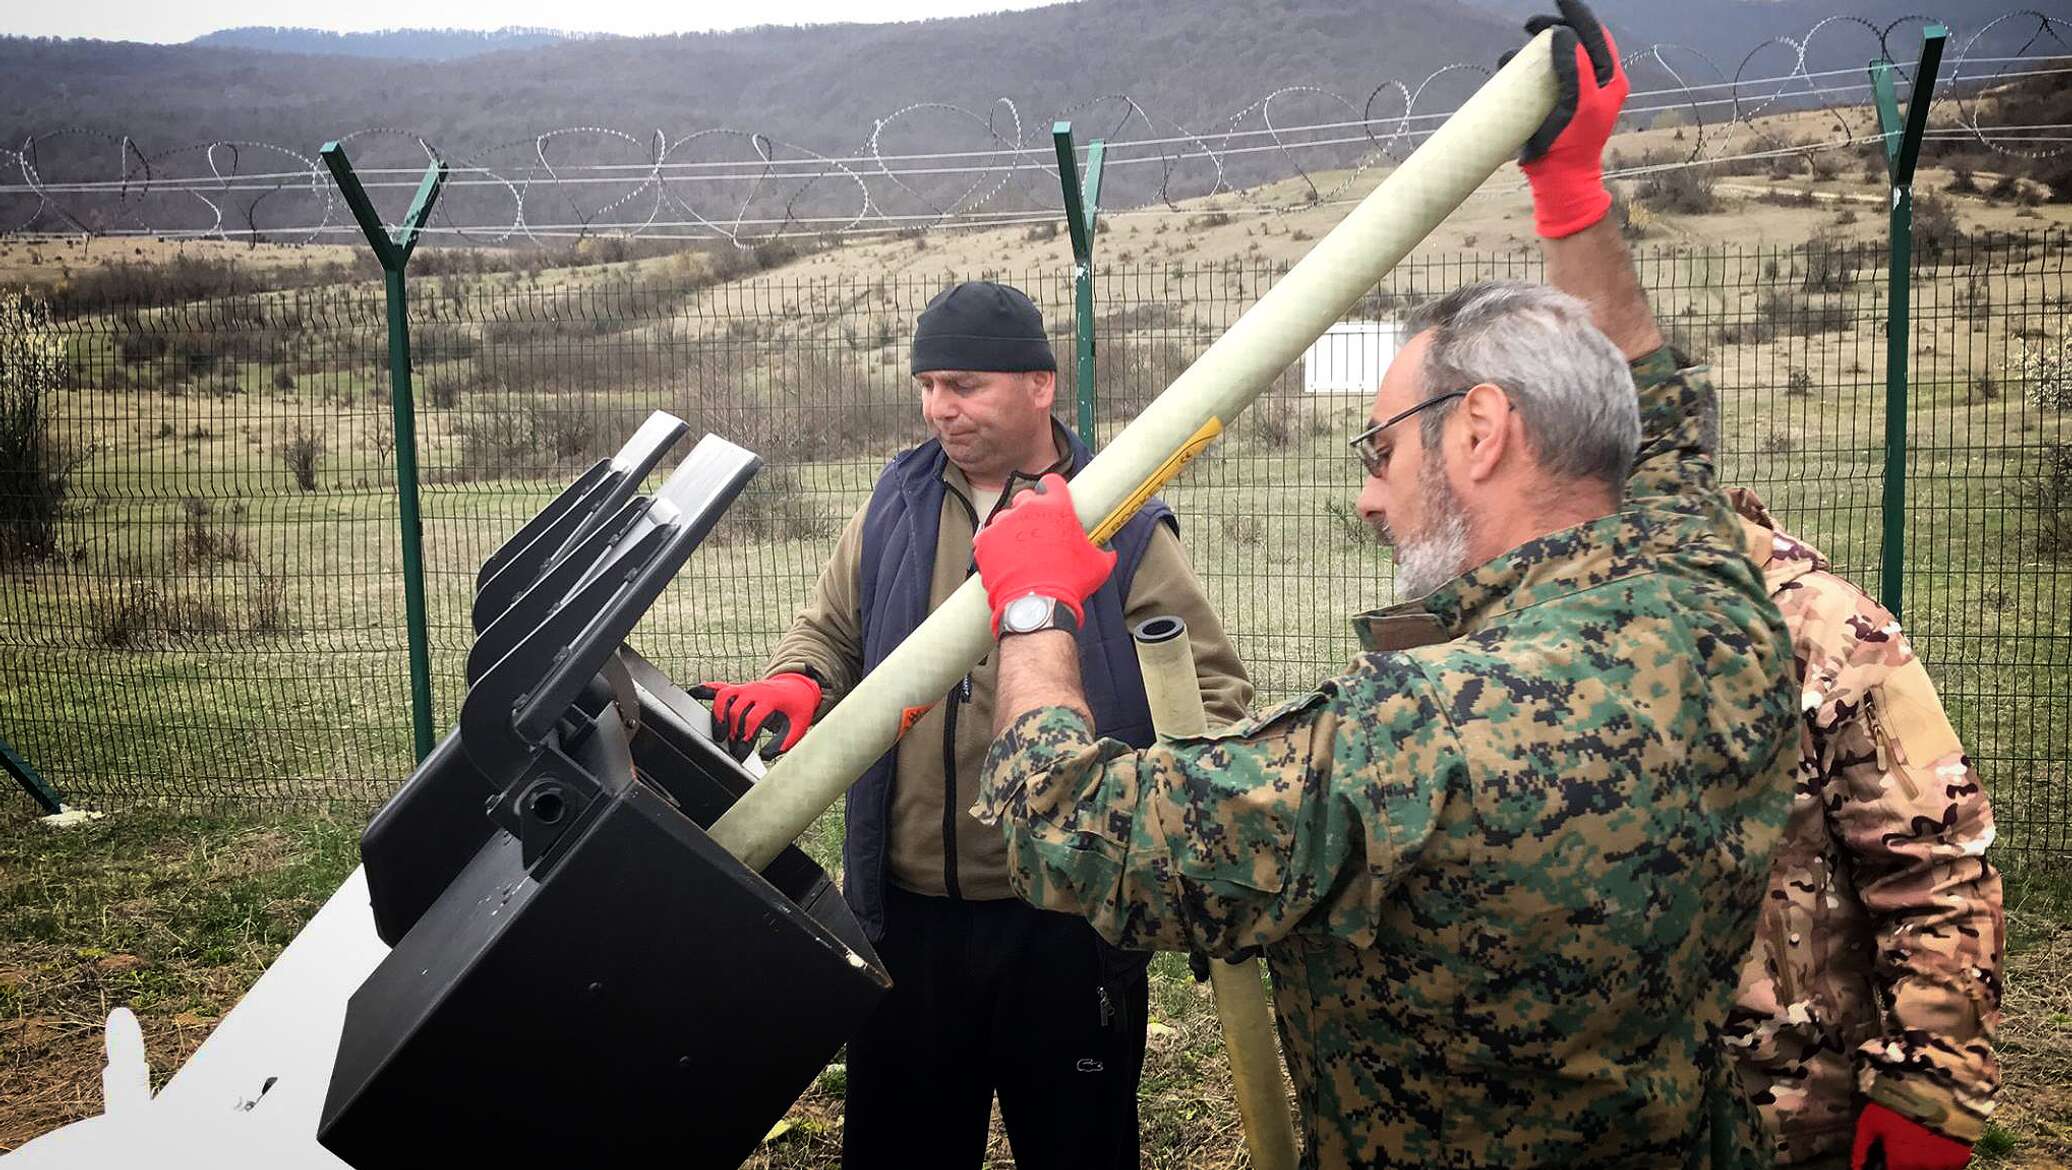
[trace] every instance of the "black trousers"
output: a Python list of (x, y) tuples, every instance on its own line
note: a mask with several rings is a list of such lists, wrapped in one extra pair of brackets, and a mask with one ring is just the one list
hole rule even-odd
[(993, 1096), (996, 1092), (1018, 1170), (1137, 1170), (1137, 1091), (1145, 1048), (1149, 982), (1140, 964), (1120, 964), (1083, 919), (1035, 909), (1017, 900), (968, 901), (919, 895), (887, 885), (885, 938), (876, 948), (895, 985), (848, 1047), (843, 1154), (844, 1170), (975, 1170), (984, 1159)]

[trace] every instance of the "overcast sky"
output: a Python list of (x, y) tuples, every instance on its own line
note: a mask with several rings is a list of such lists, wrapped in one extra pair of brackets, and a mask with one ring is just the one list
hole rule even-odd
[(547, 0), (442, 0), (428, 5), (420, 0), (358, 0), (348, 5), (312, 0), (274, 0), (256, 5), (248, 0), (73, 0), (62, 3), (13, 0), (0, 6), (0, 34), (177, 42), (223, 28), (256, 25), (308, 27), (339, 31), (361, 31), (401, 27), (446, 27), (480, 29), (520, 26), (635, 35), (713, 30), (757, 24), (799, 24), (912, 20), (1043, 6), (1060, 0), (757, 0), (753, 3), (721, 3), (714, 0), (588, 0), (578, 5)]

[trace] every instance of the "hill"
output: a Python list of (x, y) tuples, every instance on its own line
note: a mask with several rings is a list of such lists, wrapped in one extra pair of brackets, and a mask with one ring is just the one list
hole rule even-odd
[(248, 26), (215, 31), (193, 39), (187, 44), (208, 47), (253, 49), (273, 52), (434, 61), (453, 60), (503, 50), (537, 48), (580, 38), (576, 35), (549, 29), (513, 27), (485, 31), (458, 29), (401, 29), (343, 33), (307, 28)]

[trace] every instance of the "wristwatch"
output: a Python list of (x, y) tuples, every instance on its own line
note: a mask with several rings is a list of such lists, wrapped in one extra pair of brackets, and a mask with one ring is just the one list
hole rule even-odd
[(1077, 635), (1079, 623), (1071, 607), (1060, 600), (1032, 592), (1010, 602), (1002, 609), (999, 632), (1003, 636), (1010, 634), (1024, 634), (1054, 629)]

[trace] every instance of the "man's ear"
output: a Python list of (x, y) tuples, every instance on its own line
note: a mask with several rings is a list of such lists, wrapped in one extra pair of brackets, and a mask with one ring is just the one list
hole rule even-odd
[(1047, 413), (1052, 407), (1056, 396), (1056, 373), (1048, 370), (1029, 371), (1025, 376), (1030, 379), (1029, 388), (1032, 400), (1035, 406)]
[(1495, 475), (1506, 457), (1515, 455), (1520, 436), (1517, 429), (1521, 421), (1506, 395), (1492, 383), (1482, 383), (1470, 389), (1455, 412), (1463, 423), (1457, 432), (1463, 449), (1454, 453), (1458, 457), (1456, 464), (1469, 482), (1485, 482)]

